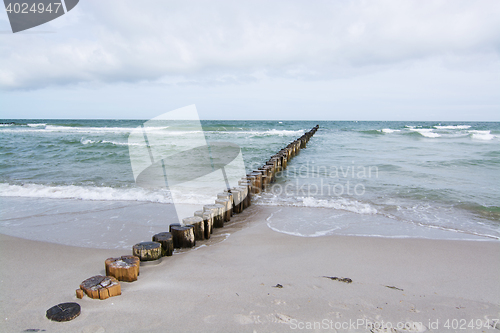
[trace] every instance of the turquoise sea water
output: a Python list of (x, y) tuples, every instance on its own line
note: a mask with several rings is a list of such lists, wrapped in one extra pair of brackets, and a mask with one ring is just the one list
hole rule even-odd
[[(321, 128), (271, 187), (255, 198), (256, 204), (282, 207), (293, 206), (320, 209), (324, 218), (283, 221), (269, 219), (268, 225), (275, 230), (302, 236), (317, 236), (334, 233), (342, 234), (379, 235), (382, 228), (388, 229), (381, 234), (405, 237), (419, 236), (418, 228), (449, 230), (462, 234), (479, 235), (487, 239), (500, 239), (500, 123), (451, 122), (337, 122), (257, 121), (201, 121), (207, 141), (225, 141), (235, 143), (241, 147), (247, 172), (264, 164), (270, 156), (317, 124)], [(146, 202), (171, 203), (168, 191), (144, 189), (135, 185), (130, 162), (127, 138), (129, 133), (145, 121), (139, 120), (8, 120), (0, 120), (0, 233), (15, 228), (10, 222), (14, 204), (23, 198), (82, 200), (92, 202)], [(178, 132), (177, 138), (189, 140), (189, 133)]]

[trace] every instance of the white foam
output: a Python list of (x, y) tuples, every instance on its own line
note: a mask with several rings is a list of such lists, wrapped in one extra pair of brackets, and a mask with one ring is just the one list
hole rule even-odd
[[(28, 124), (28, 126), (22, 126), (17, 128), (7, 129), (2, 129), (3, 132), (50, 132), (73, 133), (98, 134), (110, 133), (121, 134), (121, 133), (126, 134), (135, 130), (137, 128), (125, 127), (78, 127), (42, 124)], [(299, 136), (305, 133), (305, 130), (284, 130), (270, 129), (272, 130), (260, 131), (233, 131), (225, 132), (225, 134), (248, 134), (256, 136)], [(156, 133), (168, 136), (173, 136), (197, 134), (201, 133), (202, 131), (165, 130), (170, 126), (157, 127), (144, 127), (145, 131), (149, 134)], [(209, 133), (221, 133), (218, 131), (205, 131)], [(11, 126), (11, 124), (0, 124), (4, 127)]]
[(48, 186), (35, 184), (15, 185), (10, 185), (4, 183), (0, 185), (0, 196), (7, 197), (24, 197), (45, 198), (68, 199), (93, 200), (114, 201), (141, 201), (163, 203), (173, 203), (166, 191), (154, 191), (138, 188), (122, 189), (106, 187), (74, 186), (75, 185), (55, 186)]
[(14, 124), (0, 124), (0, 127), (3, 127), (14, 126)]
[(340, 228), (335, 228), (327, 230), (317, 231), (313, 233), (310, 234), (302, 233), (294, 231), (288, 231), (284, 230), (274, 227), (268, 222), (267, 225), (270, 229), (276, 232), (277, 232), (294, 236), (303, 237), (320, 237), (329, 235), (333, 233), (334, 231), (339, 229)]
[(381, 130), (378, 130), (384, 133), (388, 133), (388, 134), (396, 132), (400, 132), (400, 130), (395, 130), (387, 128), (385, 128)]
[(273, 136), (295, 136), (304, 134), (306, 132), (303, 130), (282, 130), (270, 129), (272, 130), (262, 131), (242, 131), (228, 132), (229, 135), (229, 133), (242, 134), (248, 134), (256, 136), (266, 135)]
[(88, 139), (83, 139), (83, 137), (80, 141), (81, 143), (85, 145), (89, 144), (93, 144), (98, 142), (100, 141), (96, 141)]
[(67, 126), (47, 125), (44, 130), (50, 132), (60, 132), (83, 133), (127, 133), (133, 130), (132, 128), (122, 127), (75, 127)]
[(471, 127), (470, 125), (450, 125), (444, 126), (436, 125), (438, 126), (433, 126), (434, 128), (439, 129), (467, 129)]
[(110, 144), (121, 146), (146, 146), (146, 144), (135, 143), (121, 142), (110, 141), (106, 140), (102, 140), (101, 143), (105, 143)]
[[(23, 126), (18, 128), (10, 129), (5, 129), (1, 131), (6, 132), (50, 132), (73, 133), (84, 133), (88, 134), (97, 133), (99, 134), (104, 133), (124, 133), (124, 134), (132, 132), (136, 128), (124, 127), (83, 127), (61, 126), (57, 125), (37, 124), (28, 124), (27, 126)], [(179, 135), (186, 134), (195, 133), (195, 131), (163, 131), (170, 126), (165, 126), (163, 127), (145, 127), (145, 129), (148, 133), (155, 132), (160, 132), (164, 133), (168, 135)]]
[(416, 128), (412, 126), (405, 126), (411, 131), (417, 132), (421, 135), (425, 137), (433, 138), (440, 137), (441, 135), (437, 133), (431, 132), (433, 131), (432, 129)]
[(146, 144), (135, 143), (121, 142), (112, 141), (106, 140), (94, 140), (81, 138), (80, 142), (84, 145), (93, 144), (103, 143), (104, 144), (111, 144), (119, 146), (146, 146)]
[(282, 198), (275, 196), (271, 198), (265, 197), (267, 198), (262, 197), (263, 200), (256, 200), (255, 205), (278, 206), (310, 207), (315, 208), (332, 208), (338, 210), (344, 210), (359, 214), (376, 214), (377, 210), (368, 204), (357, 201), (344, 198), (332, 199), (328, 200), (324, 199), (319, 199), (311, 197), (286, 198)]
[(493, 135), (492, 136), (491, 131), (487, 130), (483, 131), (477, 130), (472, 130), (468, 132), (471, 134), (472, 139), (483, 140), (487, 141), (491, 140), (495, 138), (495, 135)]
[(340, 198), (335, 200), (328, 200), (318, 199), (310, 197), (307, 197), (302, 199), (303, 206), (308, 207), (315, 207), (332, 208), (336, 209), (349, 211), (360, 214), (376, 214), (377, 210), (368, 204), (359, 202), (358, 201), (350, 200), (344, 198)]

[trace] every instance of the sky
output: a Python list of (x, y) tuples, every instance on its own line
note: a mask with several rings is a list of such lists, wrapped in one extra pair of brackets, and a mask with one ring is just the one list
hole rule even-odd
[(147, 119), (187, 105), (195, 104), (202, 119), (347, 120), (500, 121), (500, 0), (413, 1), (409, 0), (254, 1), (81, 0), (75, 8), (58, 19), (26, 31), (12, 34), (6, 11), (0, 9), (0, 119)]

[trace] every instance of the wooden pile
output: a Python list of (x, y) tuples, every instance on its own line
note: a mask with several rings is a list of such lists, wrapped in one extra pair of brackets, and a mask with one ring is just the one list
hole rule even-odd
[(115, 278), (119, 281), (123, 281), (130, 282), (136, 281), (139, 274), (139, 269), (140, 261), (139, 257), (130, 255), (126, 255), (118, 258), (109, 258), (105, 260), (105, 268), (107, 276), (111, 276)]
[[(109, 276), (96, 275), (85, 280), (80, 284), (80, 290), (83, 290), (88, 297), (95, 299), (99, 299), (103, 300), (114, 296), (121, 295), (121, 287), (119, 282), (116, 278)], [(77, 291), (77, 297), (82, 294)]]

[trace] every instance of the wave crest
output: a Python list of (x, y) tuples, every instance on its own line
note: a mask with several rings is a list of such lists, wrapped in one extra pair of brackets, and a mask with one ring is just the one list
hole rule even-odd
[(167, 192), (163, 191), (154, 191), (138, 188), (132, 188), (126, 189), (106, 187), (77, 186), (73, 185), (57, 186), (48, 186), (36, 184), (14, 185), (5, 184), (0, 184), (0, 196), (28, 197), (41, 198), (68, 199), (114, 201), (141, 201), (161, 203), (173, 203)]

